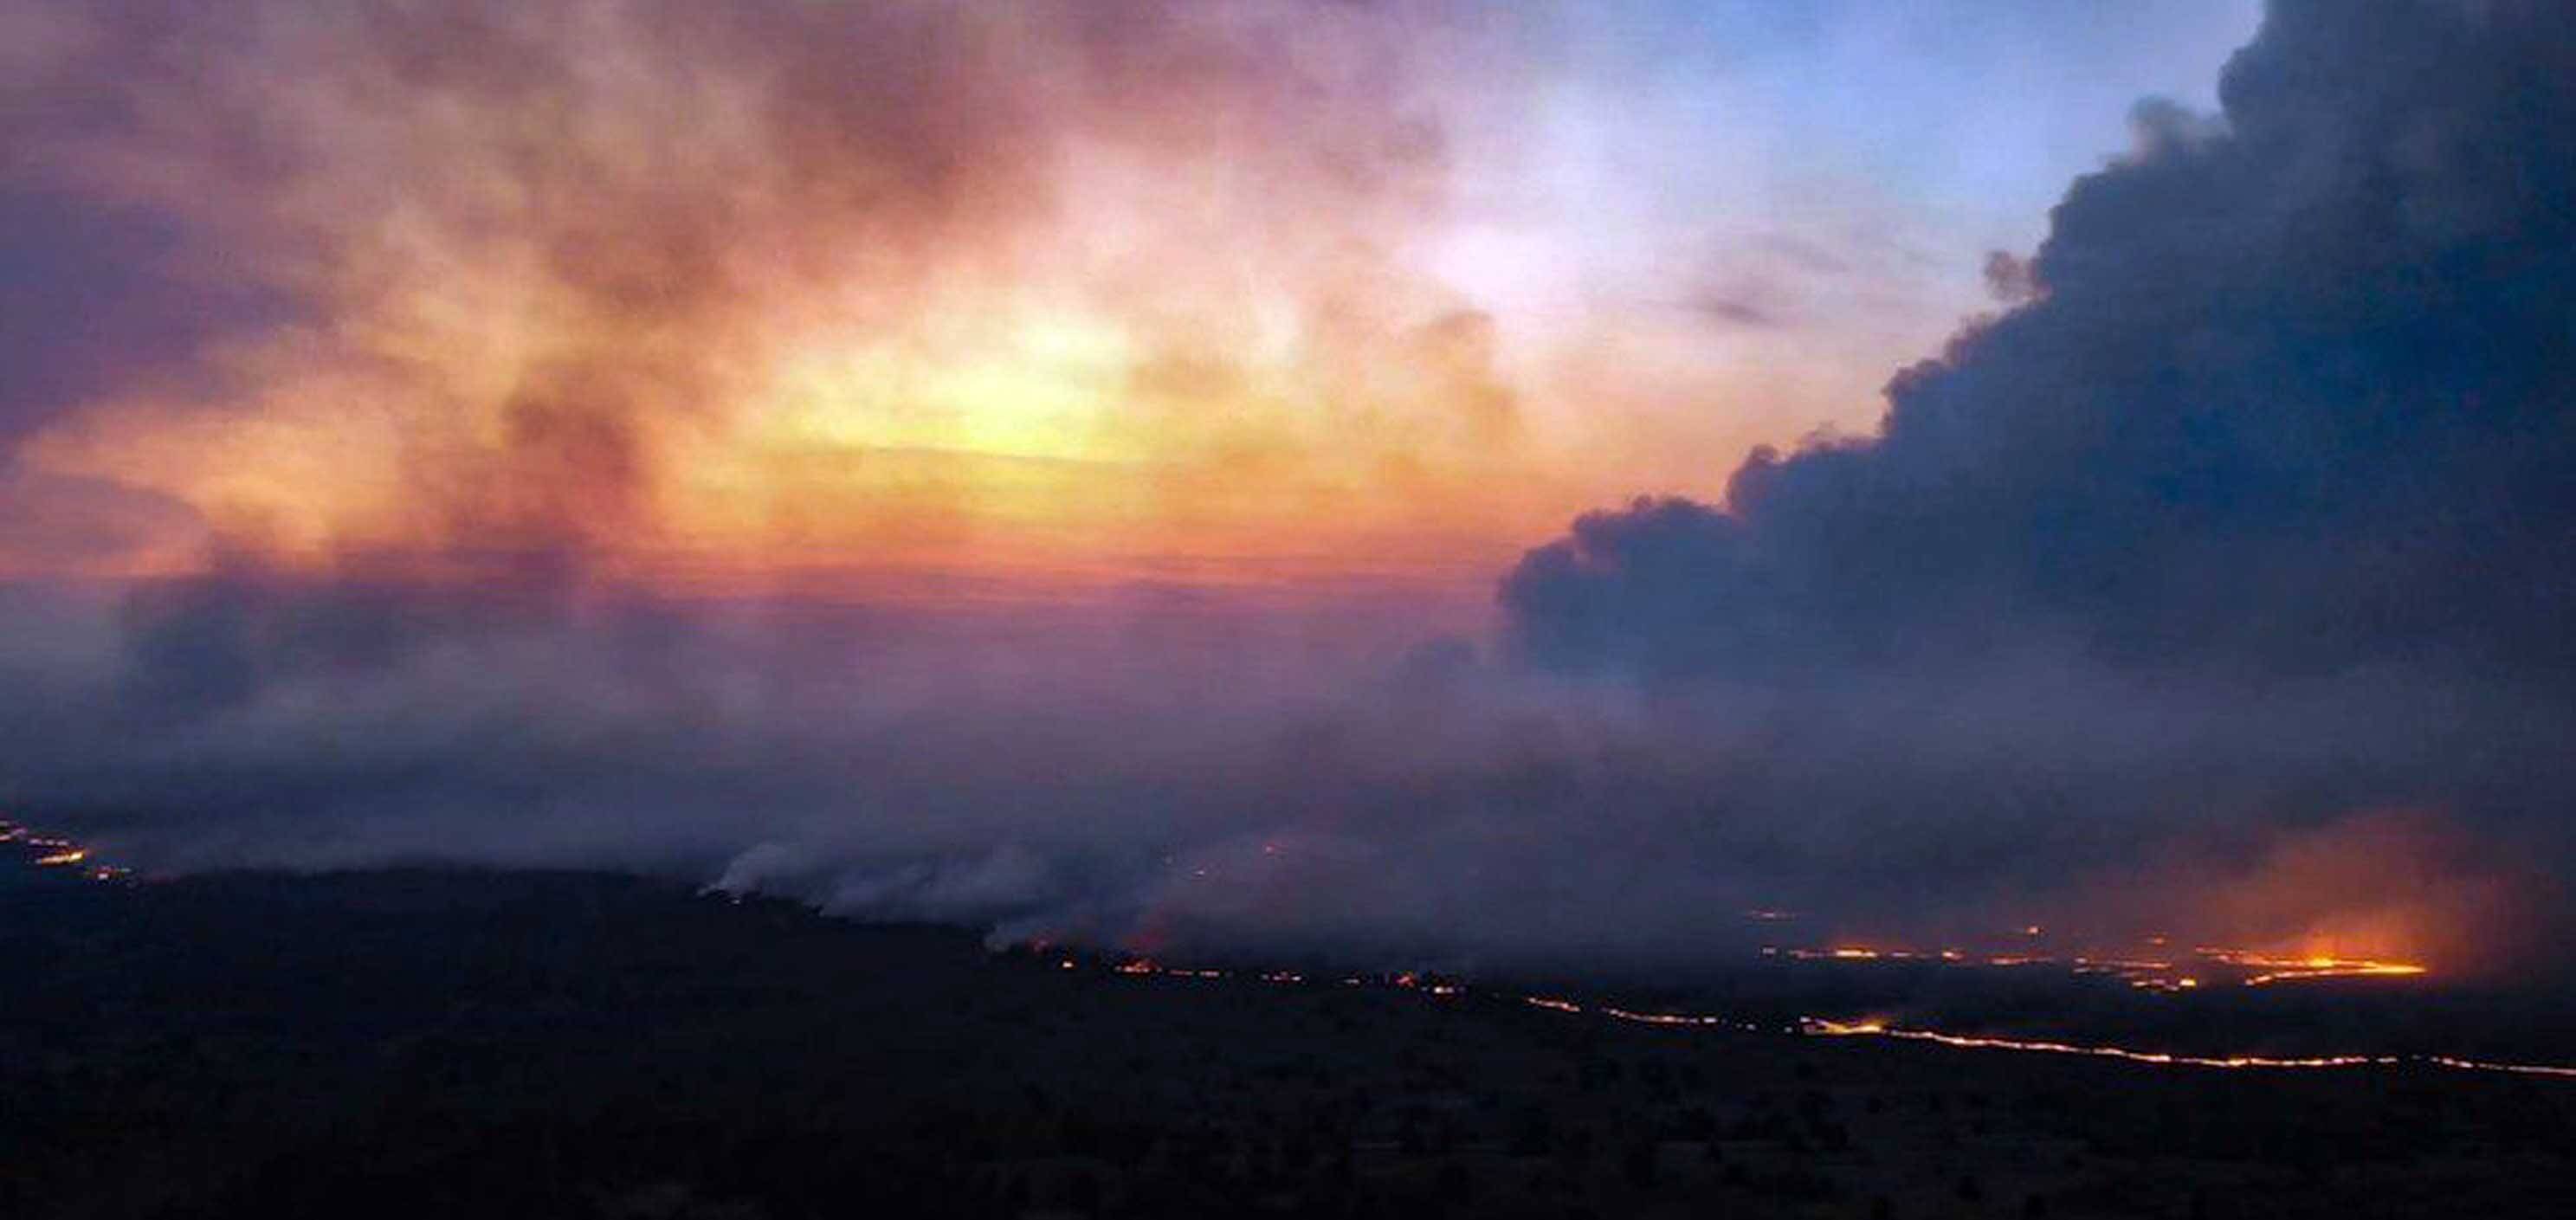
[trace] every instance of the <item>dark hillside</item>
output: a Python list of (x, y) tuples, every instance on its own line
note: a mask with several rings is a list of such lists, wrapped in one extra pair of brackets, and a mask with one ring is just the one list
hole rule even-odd
[(958, 929), (851, 925), (773, 901), (736, 902), (664, 883), (595, 874), (396, 871), (323, 876), (229, 875), (130, 886), (18, 875), (0, 894), (0, 1216), (260, 1216), (1487, 1215), (2145, 1216), (2564, 1215), (2576, 1208), (2576, 1087), (2406, 1068), (2298, 1074), (2171, 1070), (1871, 1043), (1617, 1025), (1472, 992), (1441, 998), (1394, 986), (1130, 977), (1051, 954), (991, 954)]

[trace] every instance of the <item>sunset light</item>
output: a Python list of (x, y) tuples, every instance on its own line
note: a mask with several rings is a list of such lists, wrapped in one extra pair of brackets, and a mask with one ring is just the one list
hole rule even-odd
[(2514, 1217), (2567, 1215), (2576, 1165), (2576, 83), (2576, 3), (2554, 0), (427, 0), (0, 0), (0, 979), (0, 1217), (1073, 1217)]

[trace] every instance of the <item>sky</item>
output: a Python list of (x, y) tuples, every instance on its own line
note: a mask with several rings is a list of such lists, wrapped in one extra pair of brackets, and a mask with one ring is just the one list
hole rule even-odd
[(1793, 908), (1849, 935), (1973, 936), (2039, 922), (2493, 969), (2564, 925), (2571, 696), (2570, 277), (2576, 19), (2528, 0), (2059, 4), (932, 3), (193, 4), (0, 0), (0, 729), (0, 802), (157, 868), (449, 861), (641, 868), (799, 895), (832, 909), (1138, 947), (1275, 946), (1474, 959), (1744, 948), (1744, 910)]
[(1990, 252), (2028, 253), (2066, 182), (2128, 149), (2130, 108), (2148, 96), (2214, 109), (2216, 70), (2255, 28), (2254, 2), (2127, 4), (2107, 13), (2046, 4), (1661, 4), (1546, 8), (1513, 21), (1511, 59), (1525, 75), (1497, 106), (1482, 91), (1467, 123), (1460, 205), (1432, 246), (1431, 267), (1498, 318), (1544, 411), (1610, 470), (1611, 496), (1639, 490), (1707, 493), (1754, 443), (1788, 443), (1819, 427), (1864, 433), (1876, 424), (1888, 372), (1937, 348), (1962, 319), (1995, 307), (1980, 270)]
[(521, 550), (566, 541), (653, 584), (909, 598), (1093, 596), (1147, 582), (1298, 600), (1397, 583), (1472, 615), (1498, 566), (1582, 508), (1640, 490), (1710, 494), (1751, 444), (1873, 424), (1883, 377), (1989, 302), (1980, 270), (1989, 251), (2028, 249), (2061, 183), (2125, 148), (2128, 106), (2150, 94), (2208, 106), (2215, 67), (2252, 27), (2250, 7), (2170, 0), (2106, 22), (2048, 6), (1110, 6), (1080, 19), (1039, 6), (760, 6), (725, 22), (642, 3), (394, 9), (367, 21), (286, 3), (210, 18), (170, 5), (20, 4), (11, 5), (31, 104), (13, 181), (12, 311), (36, 360), (13, 394), (14, 490), (125, 544), (65, 550), (52, 529), (5, 541), (13, 570), (166, 573), (201, 566), (209, 547), (248, 546), (307, 567), (339, 554), (445, 550), (466, 532)]

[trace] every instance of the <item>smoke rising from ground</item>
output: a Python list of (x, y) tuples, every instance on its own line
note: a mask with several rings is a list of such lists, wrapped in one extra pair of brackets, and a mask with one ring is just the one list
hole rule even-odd
[[(208, 353), (245, 317), (266, 337), (226, 371), (256, 383), (287, 361), (297, 410), (335, 417), (359, 400), (405, 458), (394, 534), (321, 532), (320, 559), (224, 518), (211, 571), (109, 591), (29, 580), (6, 594), (0, 800), (66, 819), (151, 866), (342, 865), (412, 858), (644, 867), (802, 895), (855, 915), (947, 918), (1159, 950), (1283, 947), (1492, 960), (1605, 953), (1680, 957), (1754, 944), (1747, 908), (1808, 910), (1826, 927), (1934, 939), (2039, 920), (2288, 943), (2319, 936), (2473, 963), (2516, 926), (2564, 923), (2538, 882), (2570, 865), (2576, 540), (2576, 19), (2547, 4), (2283, 2), (2227, 74), (2220, 117), (2142, 105), (2132, 153), (2072, 187), (2035, 257), (1997, 263), (2010, 306), (1890, 383), (1884, 433), (1749, 457), (1716, 505), (1661, 499), (1588, 516), (1505, 575), (1494, 646), (1430, 637), (1401, 600), (1273, 605), (1133, 582), (1084, 603), (883, 607), (673, 592), (600, 559), (666, 526), (673, 467), (770, 333), (776, 276), (820, 265), (858, 285), (833, 316), (854, 325), (949, 277), (1018, 272), (1065, 184), (1028, 176), (1069, 105), (1082, 138), (1225, 149), (1301, 86), (1175, 10), (1120, 5), (1043, 35), (1087, 49), (1076, 81), (1020, 80), (1022, 26), (899, 4), (806, 46), (805, 6), (510, 8), (420, 34), (288, 7), (221, 33), (149, 4), (57, 34), (366, 47), (368, 70), (244, 96), (385, 136), (387, 163), (309, 154), (292, 122), (237, 145), (130, 92), (62, 112), (123, 134), (60, 148), (187, 149), (186, 183), (273, 172), (314, 194), (244, 187), (257, 215), (191, 215), (269, 255), (318, 230), (332, 259), (264, 268), (258, 310), (202, 305), (118, 323)], [(1511, 402), (1472, 314), (1385, 325), (1335, 285), (1318, 317), (1350, 328), (1314, 372), (1365, 381), (1373, 356), (1400, 350), (1437, 447), (1507, 440)], [(1434, 134), (1377, 120), (1365, 91), (1326, 94), (1280, 203), (1348, 210), (1338, 242), (1433, 187)], [(2, 492), (111, 543), (193, 510), (95, 471)], [(485, 298), (419, 285), (458, 273), (541, 317), (540, 344), (496, 372), (406, 343), (475, 333)], [(9, 384), (8, 435), (61, 437), (70, 408), (110, 363), (76, 350)], [(1236, 394), (1243, 370), (1180, 354), (1136, 386), (1190, 436), (1189, 403)], [(519, 121), (577, 128), (574, 163), (486, 143), (428, 159), (453, 180), (406, 181), (425, 147)], [(108, 181), (149, 209), (166, 162), (49, 166), (48, 192)], [(1209, 432), (1221, 460), (1166, 493), (1258, 481), (1268, 459)], [(400, 184), (381, 208), (313, 217), (299, 203), (351, 207), (378, 174)], [(1255, 270), (1304, 260), (1285, 219)], [(11, 553), (70, 544), (13, 526)], [(80, 243), (125, 259), (145, 236)], [(630, 128), (633, 106), (690, 110)], [(296, 321), (317, 300), (366, 308)], [(189, 78), (176, 97), (235, 96)]]
[(2225, 72), (2222, 117), (2142, 104), (2131, 156), (2074, 184), (2034, 259), (2004, 263), (2018, 306), (1966, 328), (1942, 355), (1896, 376), (1880, 436), (1754, 453), (1730, 478), (1723, 507), (1665, 499), (1592, 515), (1521, 563), (1502, 587), (1517, 650), (1538, 666), (1677, 687), (1732, 681), (1809, 698), (1858, 697), (1871, 723), (1896, 704), (1870, 691), (1921, 683), (1933, 692), (1916, 725), (1883, 725), (1890, 741), (1989, 747), (2014, 758), (1960, 767), (1954, 795), (1880, 774), (1835, 805), (1879, 799), (1966, 827), (2011, 821), (2026, 800), (2032, 840), (1993, 862), (2040, 869), (2197, 834), (2222, 840), (2321, 823), (2376, 804), (2434, 806), (2510, 852), (2568, 860), (2569, 613), (2576, 608), (2576, 506), (2563, 471), (2576, 450), (2572, 198), (2576, 198), (2576, 22), (2552, 5), (2427, 3), (2359, 7), (2285, 0)]

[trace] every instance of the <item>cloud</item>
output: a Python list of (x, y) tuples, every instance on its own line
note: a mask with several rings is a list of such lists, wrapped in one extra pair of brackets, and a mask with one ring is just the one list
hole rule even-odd
[[(2142, 104), (2135, 151), (2072, 185), (2034, 257), (1989, 266), (2013, 306), (1891, 380), (1880, 434), (1755, 452), (1729, 477), (1722, 505), (1654, 498), (1585, 516), (1564, 537), (1531, 551), (1500, 587), (1517, 656), (1547, 671), (1621, 676), (1663, 691), (1715, 686), (1849, 710), (1851, 721), (1796, 751), (1847, 749), (1872, 778), (1805, 795), (1818, 807), (1897, 803), (1975, 842), (2029, 799), (2054, 808), (1985, 872), (2094, 868), (2143, 833), (2181, 842), (2232, 825), (2315, 825), (2377, 802), (2432, 800), (2503, 852), (2576, 859), (2560, 810), (2576, 791), (2576, 770), (2535, 726), (2566, 724), (2576, 681), (2576, 502), (2565, 474), (2576, 433), (2576, 20), (2561, 5), (2435, 1), (2363, 7), (2284, 0), (2224, 73), (2222, 116)], [(1953, 745), (1983, 741), (1994, 757), (1967, 769), (1942, 765)], [(1888, 706), (1914, 706), (1921, 721), (1886, 724)]]
[(204, 533), (204, 521), (191, 507), (164, 496), (102, 480), (55, 476), (0, 467), (0, 576), (33, 573), (113, 576), (137, 564), (150, 565), (155, 552), (177, 540), (181, 550), (193, 549)]
[(2038, 635), (2066, 637), (2106, 662), (2312, 672), (2393, 660), (2564, 680), (2570, 663), (2572, 503), (2559, 464), (2576, 444), (2576, 365), (2564, 340), (2576, 320), (2569, 199), (2576, 196), (2570, 22), (2545, 5), (2406, 4), (2368, 13), (2286, 2), (2226, 72), (2224, 119), (2183, 119), (2167, 107), (2142, 109), (2140, 152), (2074, 185), (2026, 272), (2036, 299), (1960, 333), (1946, 352), (1891, 381), (1881, 436), (1753, 455), (1731, 476), (1723, 509), (1656, 501), (1592, 517), (1526, 560), (1503, 591), (1533, 657), (1567, 665), (1627, 663), (1649, 671), (1755, 672), (1789, 654), (1974, 652)]
[(1446, 199), (1449, 156), (1415, 59), (1444, 16), (1438, 5), (1346, 6), (1288, 0), (1213, 7), (1140, 0), (1084, 5), (630, 0), (346, 6), (259, 0), (225, 9), (147, 0), (98, 5), (41, 0), (11, 7), (11, 31), (35, 47), (4, 84), (10, 159), (0, 170), (7, 374), (0, 386), (0, 448), (52, 474), (116, 481), (191, 504), (228, 545), (315, 567), (356, 551), (436, 568), (463, 551), (675, 568), (824, 562), (1041, 568), (1077, 533), (1093, 569), (1270, 537), (1354, 484), (1441, 482), (1505, 449), (1512, 398), (1470, 309), (1395, 256)]
[[(211, 49), (73, 115), (114, 135), (59, 144), (51, 173), (275, 255), (261, 281), (335, 307), (270, 332), (186, 340), (213, 371), (274, 373), (254, 402), (114, 403), (45, 424), (47, 460), (205, 444), (184, 418), (330, 421), (226, 436), (281, 443), (193, 488), (259, 501), (256, 468), (303, 501), (391, 487), (392, 542), (330, 514), (314, 551), (224, 513), (209, 570), (106, 594), (34, 581), (0, 590), (0, 797), (152, 867), (331, 866), (420, 858), (645, 868), (796, 894), (856, 915), (948, 918), (1155, 949), (1327, 947), (1391, 958), (1698, 958), (1775, 934), (1737, 919), (1750, 906), (1814, 912), (1815, 926), (1939, 936), (2047, 920), (2312, 938), (2348, 917), (2370, 943), (2433, 948), (2486, 934), (2568, 859), (2571, 493), (2576, 34), (2553, 6), (2374, 5), (2284, 3), (2227, 73), (2222, 117), (2142, 110), (2140, 146), (2069, 190), (2011, 305), (1891, 382), (1883, 431), (1751, 455), (1716, 504), (1656, 497), (1585, 517), (1504, 579), (1498, 648), (1442, 638), (1412, 602), (1275, 605), (1133, 580), (1075, 602), (960, 595), (929, 607), (710, 595), (603, 563), (671, 524), (668, 502), (727, 466), (693, 438), (722, 430), (781, 318), (911, 326), (916, 295), (1065, 257), (1051, 216), (1152, 216), (1190, 243), (1235, 231), (1259, 256), (1203, 278), (1148, 235), (1121, 276), (1172, 276), (1178, 300), (1287, 267), (1321, 349), (1298, 373), (1424, 411), (1319, 410), (1302, 425), (1378, 435), (1364, 460), (1506, 445), (1521, 426), (1487, 318), (1413, 286), (1363, 249), (1374, 222), (1310, 231), (1287, 219), (1309, 205), (1403, 211), (1437, 188), (1437, 132), (1385, 119), (1367, 70), (1316, 97), (1251, 35), (1279, 31), (1182, 7), (571, 5), (345, 13), (277, 4), (238, 24), (138, 3), (93, 24), (89, 68), (182, 37)], [(1212, 462), (1192, 479), (1118, 481), (1127, 497), (1254, 498), (1277, 455), (1205, 401), (1261, 402), (1278, 371), (1232, 357), (1237, 315), (1180, 308), (1115, 384)], [(975, 384), (980, 393), (1065, 384), (1116, 343), (1067, 324), (1027, 337), (1049, 376)], [(41, 486), (123, 538), (150, 479)], [(978, 546), (987, 521), (900, 517), (883, 545)], [(1013, 454), (1014, 477), (1134, 467), (1101, 455)], [(1038, 551), (1083, 535), (1036, 506)], [(2428, 876), (2364, 867), (2393, 850), (2419, 853)], [(1283, 493), (1344, 505), (1330, 480)], [(1042, 173), (1078, 145), (1086, 174)]]
[(148, 211), (110, 209), (60, 192), (0, 180), (0, 369), (0, 459), (9, 455), (23, 438), (87, 402), (131, 386), (131, 370), (180, 362), (217, 337), (278, 310), (278, 303), (242, 286), (207, 282), (174, 265), (178, 236)]

